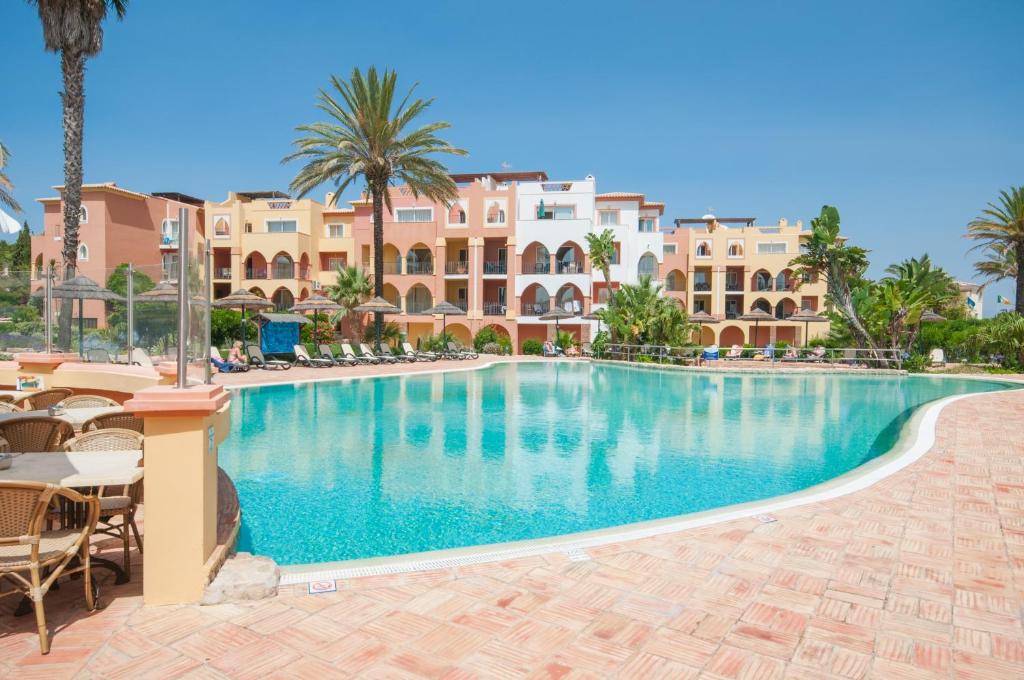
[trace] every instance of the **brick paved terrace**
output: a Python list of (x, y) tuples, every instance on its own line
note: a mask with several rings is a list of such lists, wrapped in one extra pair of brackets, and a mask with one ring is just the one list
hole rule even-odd
[(575, 561), (558, 554), (444, 570), (338, 581), (337, 592), (310, 596), (304, 587), (288, 586), (274, 599), (248, 605), (141, 607), (140, 584), (102, 585), (103, 611), (85, 613), (79, 583), (71, 582), (46, 598), (54, 644), (50, 656), (39, 656), (32, 616), (13, 618), (11, 597), (0, 602), (0, 676), (15, 678), (397, 678), (654, 678), (731, 680), (876, 678), (886, 680), (1024, 678), (1024, 442), (1024, 393), (991, 393), (955, 402), (941, 413), (935, 447), (919, 461), (866, 490), (834, 500), (779, 512), (772, 524), (748, 519), (587, 550), (589, 560)]

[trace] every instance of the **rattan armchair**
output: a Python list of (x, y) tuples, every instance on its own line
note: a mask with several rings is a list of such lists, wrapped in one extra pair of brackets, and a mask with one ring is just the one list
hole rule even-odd
[(59, 403), (63, 400), (72, 395), (72, 390), (65, 388), (54, 388), (32, 393), (15, 400), (15, 404), (25, 409), (27, 404), (28, 410), (43, 410)]
[(79, 394), (70, 396), (61, 401), (59, 404), (65, 408), (93, 408), (119, 406), (118, 402), (103, 396), (88, 394)]
[[(123, 558), (123, 568), (127, 578), (131, 579), (130, 542), (130, 531), (133, 535), (141, 555), (143, 551), (143, 541), (135, 520), (136, 511), (143, 491), (142, 481), (118, 487), (100, 487), (97, 491), (100, 505), (99, 520), (95, 533), (109, 536), (122, 540)], [(70, 453), (133, 450), (143, 449), (144, 436), (133, 430), (113, 428), (106, 428), (83, 433), (64, 443), (64, 450)], [(115, 518), (120, 518), (118, 522), (111, 521)]]
[(9, 402), (7, 403), (13, 402), (15, 397), (13, 395), (7, 394), (0, 394), (0, 403), (5, 402)]
[(0, 439), (6, 440), (10, 451), (21, 452), (60, 452), (65, 441), (74, 436), (74, 428), (68, 423), (62, 420), (46, 416), (28, 416), (0, 422)]
[(82, 433), (100, 429), (116, 428), (133, 430), (140, 433), (144, 433), (144, 420), (130, 413), (121, 412), (98, 415), (84, 422), (81, 429)]
[[(48, 484), (0, 481), (0, 580), (13, 584), (14, 589), (0, 593), (0, 597), (19, 594), (25, 595), (34, 603), (41, 654), (48, 654), (50, 646), (43, 601), (45, 595), (60, 575), (82, 572), (87, 610), (92, 611), (95, 605), (90, 563), (89, 538), (95, 528), (99, 513), (99, 501), (94, 497), (82, 495), (72, 490)], [(86, 506), (86, 519), (81, 527), (51, 531), (42, 531), (51, 505), (60, 498)], [(76, 557), (80, 558), (78, 565), (69, 569), (68, 565)]]
[(21, 408), (15, 404), (9, 401), (0, 401), (0, 413), (17, 412), (23, 412)]

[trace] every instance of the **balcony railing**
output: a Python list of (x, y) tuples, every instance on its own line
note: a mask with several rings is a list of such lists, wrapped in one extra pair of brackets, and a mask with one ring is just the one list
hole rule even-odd
[(447, 261), (445, 264), (445, 274), (463, 275), (468, 274), (468, 261), (462, 260), (456, 261)]
[(433, 274), (433, 262), (415, 261), (408, 261), (407, 259), (405, 273), (411, 275), (429, 275)]
[(170, 235), (162, 235), (161, 239), (160, 248), (177, 248), (179, 245), (179, 239), (177, 235), (172, 236)]
[(484, 274), (507, 275), (507, 261), (484, 261)]
[(556, 262), (556, 273), (561, 274), (580, 274), (584, 272), (583, 262), (571, 261), (569, 262)]
[(464, 313), (468, 311), (468, 306), (467, 302), (463, 301), (447, 301), (451, 304), (460, 309)]
[(483, 305), (483, 314), (486, 316), (505, 316), (507, 309), (507, 305), (496, 302), (485, 302)]
[(295, 266), (274, 266), (272, 272), (272, 279), (289, 279), (297, 277), (296, 276)]
[(542, 302), (535, 302), (531, 303), (525, 302), (522, 305), (522, 315), (527, 316), (539, 316), (550, 311), (550, 301), (546, 301)]
[(245, 274), (245, 279), (267, 279), (267, 270), (263, 269), (247, 268)]
[(727, 282), (725, 286), (726, 292), (743, 292), (743, 287), (742, 283), (738, 282)]
[(392, 261), (384, 261), (383, 264), (383, 273), (393, 275), (401, 273), (401, 266), (400, 262)]
[(706, 282), (694, 282), (694, 292), (711, 292), (711, 284)]
[(550, 262), (537, 262), (523, 261), (523, 274), (551, 274), (551, 267)]
[(408, 299), (407, 297), (406, 302), (406, 314), (420, 314), (433, 306), (432, 300)]
[(231, 279), (232, 275), (232, 271), (231, 267), (214, 267), (214, 279)]

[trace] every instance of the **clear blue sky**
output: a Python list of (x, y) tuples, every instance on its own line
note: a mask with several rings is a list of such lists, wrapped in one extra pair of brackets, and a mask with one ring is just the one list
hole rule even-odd
[[(247, 0), (132, 0), (125, 22), (107, 24), (105, 50), (87, 67), (86, 181), (112, 181), (142, 191), (175, 190), (220, 201), (229, 190), (285, 189), (296, 168), (279, 165), (299, 124), (315, 120), (314, 97), (330, 73), (348, 74), (354, 66), (394, 66), (405, 83), (420, 82), (420, 92), (438, 99), (429, 116), (451, 121), (450, 139), (472, 153), (449, 164), (454, 171), (537, 168), (564, 179), (595, 174), (601, 191), (636, 190), (667, 203), (666, 218), (702, 215), (709, 206), (719, 214), (810, 220), (824, 202), (839, 206), (847, 235), (872, 251), (873, 273), (902, 258), (927, 252), (958, 278), (973, 276), (962, 227), (1003, 187), (1024, 183), (1024, 2), (864, 1), (849, 3), (812, 1), (408, 3), (290, 2)], [(35, 10), (19, 0), (0, 1), (4, 74), (0, 137), (13, 152), (9, 172), (33, 228), (42, 221), (38, 198), (62, 181), (59, 60), (44, 50)], [(995, 312), (995, 291), (1008, 296), (1011, 287), (1001, 284), (986, 295), (987, 312)]]

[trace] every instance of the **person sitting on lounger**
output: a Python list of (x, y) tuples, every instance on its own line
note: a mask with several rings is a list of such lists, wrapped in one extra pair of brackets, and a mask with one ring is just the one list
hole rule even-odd
[(236, 340), (233, 344), (228, 353), (227, 362), (230, 363), (243, 365), (247, 365), (248, 363), (247, 359), (242, 349), (242, 343), (240, 340)]
[(783, 360), (798, 360), (798, 354), (796, 348), (792, 346), (789, 346), (783, 356)]
[(546, 357), (557, 357), (558, 353), (554, 345), (550, 340), (545, 340), (543, 347), (543, 355)]
[(733, 344), (729, 352), (726, 356), (727, 359), (737, 359), (742, 357), (743, 350), (741, 346), (737, 344)]

